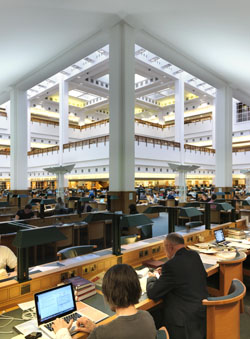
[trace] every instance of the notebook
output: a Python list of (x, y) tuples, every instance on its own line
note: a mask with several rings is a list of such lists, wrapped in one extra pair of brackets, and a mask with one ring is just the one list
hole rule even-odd
[(218, 244), (223, 244), (225, 245), (229, 243), (230, 242), (225, 241), (225, 238), (224, 233), (222, 229), (218, 229), (220, 230), (215, 230), (214, 233), (217, 245)]
[(73, 333), (76, 327), (76, 323), (77, 319), (83, 316), (79, 311), (76, 311), (76, 304), (72, 284), (69, 284), (60, 286), (41, 292), (35, 294), (35, 304), (37, 316), (38, 327), (46, 334), (51, 338), (56, 338), (55, 334), (52, 327), (53, 320), (57, 318), (64, 318), (65, 322), (69, 322), (72, 318), (74, 321), (71, 331)]

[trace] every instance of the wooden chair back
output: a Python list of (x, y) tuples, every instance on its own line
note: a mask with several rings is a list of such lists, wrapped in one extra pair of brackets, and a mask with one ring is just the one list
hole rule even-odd
[(240, 339), (240, 314), (243, 309), (243, 299), (246, 293), (246, 288), (244, 284), (238, 279), (233, 279), (230, 290), (228, 295), (221, 297), (209, 297), (203, 300), (202, 304), (206, 306), (207, 310), (207, 339), (220, 339), (224, 338), (231, 339)]
[(90, 244), (90, 241), (99, 239), (103, 239), (104, 247), (105, 249), (106, 247), (106, 225), (104, 221), (97, 221), (99, 222), (95, 222), (88, 224), (88, 244)]

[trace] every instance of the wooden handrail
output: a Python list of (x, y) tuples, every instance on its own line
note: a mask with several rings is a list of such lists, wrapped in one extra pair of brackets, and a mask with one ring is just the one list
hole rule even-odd
[(0, 149), (0, 155), (10, 155), (10, 148), (5, 148), (7, 149)]
[(211, 149), (206, 147), (197, 146), (188, 144), (184, 144), (184, 148), (186, 151), (186, 149), (198, 151), (203, 152), (215, 154), (215, 149)]
[(35, 149), (31, 151), (28, 152), (28, 156), (37, 154), (41, 154), (50, 152), (59, 151), (59, 147), (58, 145), (56, 146), (49, 147), (47, 148)]
[(243, 152), (250, 152), (250, 146), (245, 146), (247, 147), (233, 147), (232, 151), (234, 152), (232, 153)]
[(105, 145), (106, 143), (109, 139), (109, 135), (104, 136), (100, 137), (86, 139), (75, 142), (68, 143), (63, 145), (63, 149), (78, 148), (76, 147), (89, 146), (89, 148), (91, 144), (95, 144), (102, 143), (102, 141)]
[(136, 140), (139, 146), (140, 141), (141, 142), (145, 142), (146, 144), (149, 143), (154, 145), (167, 146), (173, 147), (180, 148), (180, 143), (178, 142), (171, 141), (163, 139), (159, 139), (155, 138), (141, 136), (135, 135), (135, 142)]

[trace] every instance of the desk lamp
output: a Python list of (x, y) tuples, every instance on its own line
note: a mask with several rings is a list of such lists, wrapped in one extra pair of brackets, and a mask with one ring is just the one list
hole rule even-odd
[[(142, 237), (142, 239), (151, 238), (152, 238), (152, 227), (153, 221), (145, 215), (143, 214), (133, 214), (131, 215), (123, 215), (120, 221), (120, 228), (127, 227), (125, 228), (136, 227), (140, 229), (141, 229)], [(150, 226), (149, 228), (147, 227)]]
[(101, 221), (108, 220), (112, 219), (112, 253), (115, 255), (121, 255), (121, 227), (126, 226), (126, 227), (139, 226), (143, 226), (147, 225), (152, 224), (152, 220), (150, 219), (146, 216), (142, 214), (129, 215), (125, 215), (116, 213), (104, 212), (91, 212), (83, 221), (89, 223), (97, 221)]
[(27, 198), (30, 196), (25, 194), (20, 194), (17, 196), (18, 200), (18, 208), (21, 209), (21, 198)]
[(79, 216), (81, 216), (82, 208), (81, 203), (83, 202), (85, 203), (90, 201), (91, 199), (88, 197), (80, 197), (77, 202), (77, 212)]
[(66, 239), (65, 235), (62, 234), (57, 227), (53, 226), (47, 226), (49, 227), (44, 227), (31, 229), (27, 229), (19, 230), (12, 244), (17, 247), (17, 262), (18, 260), (17, 269), (17, 280), (19, 283), (24, 282), (30, 280), (29, 275), (29, 269), (28, 248), (30, 247), (49, 243)]
[(156, 213), (164, 212), (168, 212), (169, 223), (168, 224), (168, 233), (170, 233), (175, 232), (175, 228), (176, 214), (178, 207), (172, 207), (162, 206), (158, 205), (160, 206), (151, 206), (147, 208), (144, 212), (145, 214)]
[(112, 241), (113, 239), (112, 246), (112, 253), (115, 255), (121, 255), (120, 236), (121, 236), (120, 227), (120, 219), (122, 215), (123, 214), (119, 214), (107, 212), (90, 212), (89, 215), (82, 221), (89, 223), (99, 221), (109, 220), (112, 219)]
[(114, 200), (119, 200), (119, 197), (115, 195), (107, 195), (107, 210), (110, 211), (111, 211), (111, 201)]
[(54, 199), (42, 199), (40, 203), (40, 217), (43, 218), (44, 218), (44, 209), (45, 211), (44, 207), (45, 205), (56, 204), (56, 200)]

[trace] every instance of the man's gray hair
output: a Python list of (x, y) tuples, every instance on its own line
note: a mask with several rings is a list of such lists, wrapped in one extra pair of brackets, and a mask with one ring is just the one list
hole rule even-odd
[(179, 235), (181, 234), (175, 233), (171, 233), (167, 235), (165, 240), (166, 240), (172, 244), (175, 245), (184, 244), (184, 240), (183, 236)]

